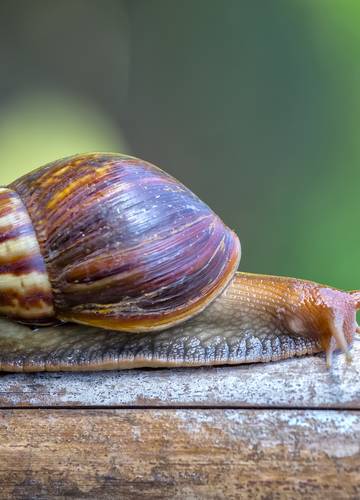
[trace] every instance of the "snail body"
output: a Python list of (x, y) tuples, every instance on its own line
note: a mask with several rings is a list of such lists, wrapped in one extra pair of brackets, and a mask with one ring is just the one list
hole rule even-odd
[[(4, 354), (13, 352), (13, 358), (0, 359), (0, 369), (34, 370), (127, 368), (137, 366), (235, 363), (272, 360), (325, 350), (330, 364), (332, 353), (337, 347), (347, 353), (357, 328), (356, 309), (360, 307), (360, 292), (348, 293), (308, 281), (236, 272), (240, 258), (240, 240), (208, 206), (174, 178), (145, 161), (123, 155), (93, 153), (59, 160), (28, 174), (0, 190), (0, 314), (18, 322), (33, 325), (49, 325), (58, 321), (91, 326), (64, 326), (42, 329), (38, 335), (25, 327), (19, 327), (14, 337), (0, 333), (0, 348)], [(212, 344), (216, 336), (223, 335), (238, 351), (227, 359), (203, 350), (197, 362), (186, 363), (185, 355), (179, 357), (179, 335), (193, 342)], [(62, 354), (46, 364), (34, 360), (34, 347), (39, 338), (43, 339), (39, 352), (46, 352), (47, 359), (60, 350)], [(145, 358), (135, 354), (148, 338), (153, 347)], [(78, 357), (70, 363), (66, 346), (77, 342)], [(156, 354), (161, 342), (167, 346), (167, 354)], [(18, 363), (20, 336), (23, 362)], [(128, 357), (118, 347), (127, 344)], [(249, 346), (242, 354), (238, 342)], [(49, 346), (47, 351), (44, 334), (49, 335)], [(132, 355), (129, 349), (129, 342), (135, 342)], [(110, 330), (100, 334), (99, 329)]]

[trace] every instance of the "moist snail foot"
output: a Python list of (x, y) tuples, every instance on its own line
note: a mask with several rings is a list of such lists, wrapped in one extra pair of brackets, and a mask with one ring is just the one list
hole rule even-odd
[(132, 334), (105, 330), (81, 325), (67, 324), (56, 327), (46, 327), (33, 331), (28, 327), (5, 320), (0, 320), (0, 371), (12, 372), (69, 371), (90, 371), (169, 367), (192, 367), (212, 365), (233, 365), (245, 363), (274, 361), (318, 352), (322, 348), (312, 339), (298, 338), (278, 332), (274, 335), (264, 333), (254, 336), (244, 330), (237, 333), (230, 329), (222, 332), (212, 324), (206, 330), (194, 318), (187, 323), (160, 332)]

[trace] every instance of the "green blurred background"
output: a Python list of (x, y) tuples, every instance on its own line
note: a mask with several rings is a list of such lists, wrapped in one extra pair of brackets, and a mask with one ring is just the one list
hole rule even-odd
[(40, 0), (1, 0), (0, 12), (0, 185), (46, 162), (77, 152), (109, 150), (127, 152), (158, 164), (180, 179), (209, 204), (240, 235), (243, 249), (242, 269), (255, 272), (298, 276), (347, 288), (360, 288), (358, 203), (357, 191), (360, 178), (360, 2), (356, 0), (274, 0), (270, 2), (254, 0), (64, 0), (60, 2)]

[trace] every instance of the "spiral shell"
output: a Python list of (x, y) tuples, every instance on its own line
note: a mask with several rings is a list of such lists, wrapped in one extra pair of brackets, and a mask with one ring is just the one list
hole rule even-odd
[(162, 329), (183, 321), (204, 309), (227, 285), (236, 271), (240, 257), (240, 246), (238, 238), (202, 201), (175, 179), (158, 168), (142, 160), (118, 154), (85, 154), (57, 161), (39, 169), (12, 183), (0, 196), (9, 196), (14, 204), (23, 204), (29, 232), (31, 219), (33, 233), (37, 238), (38, 260), (45, 263), (41, 271), (45, 283), (51, 283), (47, 304), (49, 317), (54, 312), (58, 319), (126, 331), (145, 331)]

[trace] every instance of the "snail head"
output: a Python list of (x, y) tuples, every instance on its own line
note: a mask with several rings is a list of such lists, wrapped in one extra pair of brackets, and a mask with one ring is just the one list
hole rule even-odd
[(351, 355), (349, 349), (355, 334), (360, 332), (360, 328), (356, 320), (356, 314), (360, 307), (360, 291), (347, 292), (324, 286), (314, 284), (297, 291), (302, 296), (297, 305), (295, 313), (296, 321), (292, 320), (291, 327), (295, 334), (311, 334), (308, 332), (317, 332), (316, 336), (321, 346), (326, 354), (326, 361), (329, 368), (332, 363), (332, 353), (339, 348), (346, 356), (347, 361), (351, 362)]

